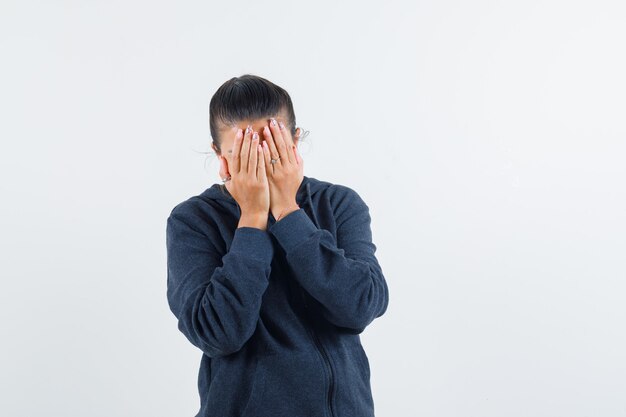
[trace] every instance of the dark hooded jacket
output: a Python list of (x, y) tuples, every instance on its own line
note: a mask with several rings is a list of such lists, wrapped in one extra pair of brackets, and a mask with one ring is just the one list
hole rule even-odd
[(370, 383), (370, 366), (359, 336), (370, 323), (386, 311), (388, 304), (388, 287), (375, 255), (376, 247), (372, 241), (368, 206), (352, 188), (305, 176), (295, 196), (300, 209), (290, 213), (277, 222), (270, 212), (266, 231), (252, 227), (237, 227), (241, 212), (238, 204), (226, 189), (217, 184), (175, 206), (167, 219), (166, 237), (167, 257), (167, 301), (178, 322), (178, 328), (190, 342), (202, 351), (198, 381), (200, 408), (195, 417), (374, 417), (374, 406)]

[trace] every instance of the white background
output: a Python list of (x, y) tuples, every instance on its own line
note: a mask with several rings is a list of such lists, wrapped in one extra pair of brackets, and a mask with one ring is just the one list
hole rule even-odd
[(211, 152), (207, 113), (210, 96), (228, 78), (248, 73), (263, 76), (288, 90), (294, 102), (298, 124), (312, 133), (300, 144), (306, 175), (355, 188), (371, 208), (374, 243), (390, 289), (390, 308), (361, 335), (370, 362), (377, 417), (626, 416), (626, 209), (625, 186), (626, 7), (622, 1), (318, 1), (314, 2), (2, 1), (0, 16), (0, 163), (2, 283), (1, 292), (0, 415), (9, 417), (52, 416), (194, 416), (199, 407), (196, 379), (201, 353), (180, 334), (166, 300), (165, 219), (174, 205), (219, 181), (217, 160)]

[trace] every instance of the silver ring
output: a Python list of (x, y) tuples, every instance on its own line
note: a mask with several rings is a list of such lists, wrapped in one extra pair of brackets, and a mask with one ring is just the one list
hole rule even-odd
[(230, 176), (226, 178), (222, 178), (222, 182), (224, 183), (230, 180), (231, 180), (232, 176), (231, 178)]
[(271, 159), (271, 163), (274, 164), (280, 159), (280, 156), (275, 159)]

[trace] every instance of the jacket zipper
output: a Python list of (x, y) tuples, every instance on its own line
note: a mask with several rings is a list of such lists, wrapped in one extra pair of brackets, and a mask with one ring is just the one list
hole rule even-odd
[[(325, 366), (329, 372), (329, 388), (327, 398), (327, 404), (329, 412), (331, 417), (334, 416), (332, 405), (332, 397), (334, 385), (334, 380), (333, 376), (332, 367), (328, 355), (321, 342), (313, 329), (310, 331), (307, 329), (314, 340), (316, 347), (323, 357)], [(305, 309), (309, 310), (307, 305), (305, 295), (301, 287), (300, 291)]]

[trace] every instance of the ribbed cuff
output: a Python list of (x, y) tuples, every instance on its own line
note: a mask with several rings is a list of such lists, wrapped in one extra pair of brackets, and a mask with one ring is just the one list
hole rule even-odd
[(270, 226), (269, 231), (278, 241), (283, 248), (287, 251), (307, 239), (318, 230), (317, 226), (313, 223), (306, 213), (304, 209), (301, 208), (288, 214), (280, 220)]
[(229, 252), (245, 254), (244, 256), (257, 260), (271, 263), (274, 253), (274, 247), (271, 237), (267, 231), (252, 227), (239, 227), (236, 228)]

